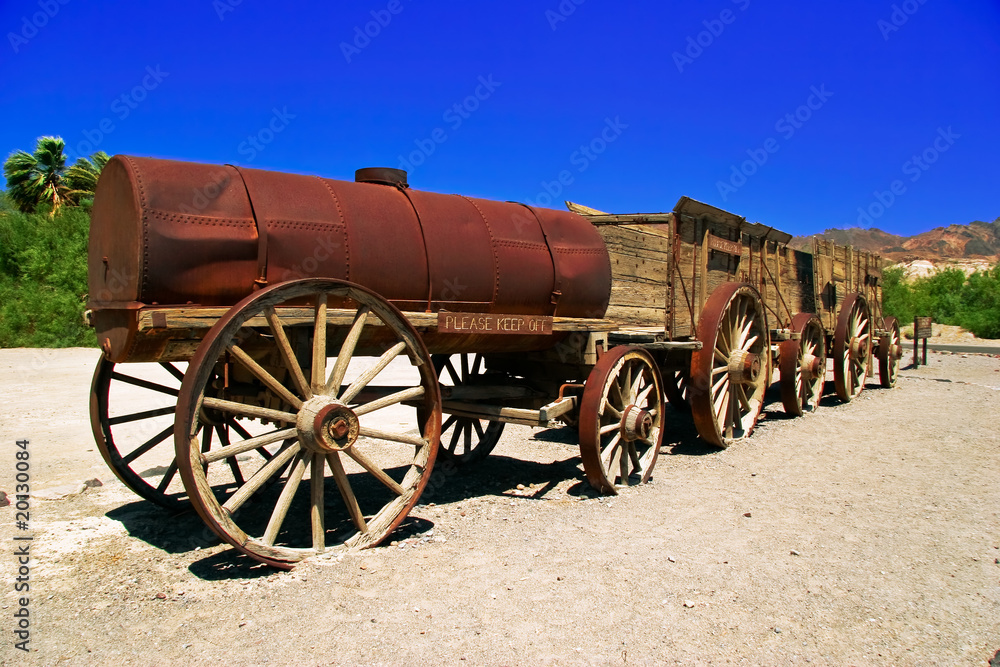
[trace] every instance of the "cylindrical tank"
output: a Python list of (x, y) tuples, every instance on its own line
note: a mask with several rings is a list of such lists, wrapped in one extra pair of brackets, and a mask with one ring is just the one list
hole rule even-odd
[[(162, 359), (165, 342), (177, 332), (137, 336), (138, 312), (148, 307), (216, 307), (233, 305), (260, 286), (297, 278), (320, 277), (349, 280), (372, 289), (403, 310), (426, 312), (446, 311), (602, 318), (607, 308), (611, 286), (610, 257), (598, 232), (581, 216), (568, 212), (412, 190), (384, 170), (359, 170), (358, 177), (372, 182), (346, 182), (311, 176), (117, 155), (106, 164), (99, 181), (93, 207), (88, 258), (91, 318), (106, 354), (115, 362)], [(499, 336), (488, 344), (509, 351), (543, 349), (556, 343), (553, 336)], [(479, 350), (484, 341), (468, 341), (463, 346), (454, 334), (442, 338), (448, 351)]]

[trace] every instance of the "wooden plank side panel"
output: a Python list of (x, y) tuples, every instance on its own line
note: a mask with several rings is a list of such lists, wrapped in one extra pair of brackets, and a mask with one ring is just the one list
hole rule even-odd
[(606, 317), (611, 320), (625, 324), (664, 327), (667, 317), (669, 262), (671, 249), (669, 227), (662, 225), (631, 225), (601, 225), (596, 227), (604, 240), (611, 258), (612, 284), (610, 303)]

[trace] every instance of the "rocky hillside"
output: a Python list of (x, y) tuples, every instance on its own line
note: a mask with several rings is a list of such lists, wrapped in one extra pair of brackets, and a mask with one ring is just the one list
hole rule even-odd
[(848, 244), (860, 249), (878, 253), (892, 261), (903, 263), (924, 260), (939, 263), (965, 262), (990, 264), (1000, 261), (1000, 217), (990, 223), (978, 221), (967, 224), (957, 224), (933, 229), (914, 236), (906, 237), (890, 234), (876, 228), (827, 229), (823, 234), (795, 238), (789, 243), (793, 247), (809, 250), (815, 237), (831, 240), (839, 244)]

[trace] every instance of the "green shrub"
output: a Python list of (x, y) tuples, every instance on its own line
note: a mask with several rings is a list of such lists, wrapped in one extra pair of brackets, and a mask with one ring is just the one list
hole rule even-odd
[(903, 270), (896, 266), (883, 272), (883, 304), (886, 312), (896, 317), (904, 325), (912, 322), (915, 316), (930, 316), (938, 323), (961, 326), (981, 338), (1000, 338), (1000, 264), (987, 271), (978, 271), (967, 277), (959, 269), (946, 269), (926, 278), (919, 278), (909, 282), (903, 281)]
[(29, 214), (0, 209), (0, 347), (59, 347), (97, 344), (93, 332), (83, 324), (82, 316), (87, 296), (87, 242), (89, 227), (89, 216), (86, 211), (72, 207), (63, 207), (51, 218), (45, 211)]

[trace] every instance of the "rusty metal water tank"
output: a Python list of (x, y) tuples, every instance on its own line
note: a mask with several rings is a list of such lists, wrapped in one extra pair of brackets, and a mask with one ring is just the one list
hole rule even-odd
[[(609, 255), (600, 236), (586, 219), (570, 212), (409, 189), (402, 171), (383, 169), (359, 170), (356, 182), (235, 167), (189, 163), (119, 155), (109, 160), (100, 178), (93, 206), (88, 260), (91, 316), (100, 341), (113, 362), (156, 359), (155, 342), (138, 342), (135, 332), (138, 311), (153, 306), (219, 307), (233, 305), (260, 286), (297, 278), (322, 277), (349, 280), (374, 290), (402, 310), (425, 312), (451, 311), (603, 318), (609, 301), (611, 279)], [(505, 336), (504, 349), (539, 349), (545, 340)]]

